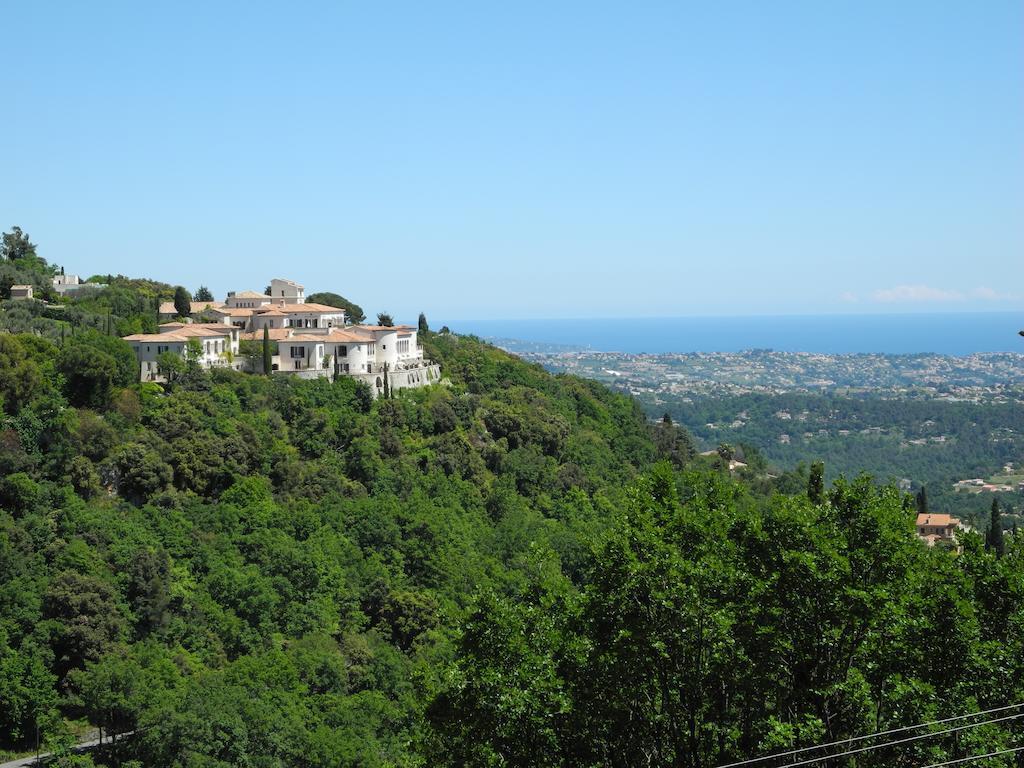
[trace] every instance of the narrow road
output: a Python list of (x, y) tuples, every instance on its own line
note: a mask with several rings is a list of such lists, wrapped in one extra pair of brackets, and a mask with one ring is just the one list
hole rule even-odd
[[(44, 765), (52, 753), (47, 752), (40, 754), (38, 764), (34, 755), (18, 759), (0, 764), (0, 768), (30, 768), (37, 765)], [(83, 752), (100, 745), (100, 739), (96, 738), (90, 740), (79, 742), (73, 746), (74, 751), (79, 752)], [(131, 734), (133, 732), (118, 734), (119, 739)], [(109, 736), (104, 739), (104, 743), (109, 743)]]

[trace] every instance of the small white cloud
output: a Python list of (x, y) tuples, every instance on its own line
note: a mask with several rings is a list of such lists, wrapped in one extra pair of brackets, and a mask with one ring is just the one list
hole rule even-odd
[(859, 301), (857, 294), (851, 291), (844, 291), (840, 296), (840, 300), (846, 303), (855, 303)]
[(1002, 293), (988, 287), (979, 287), (972, 290), (970, 294), (971, 298), (986, 301), (1008, 301), (1018, 298), (1012, 294)]
[(924, 285), (903, 285), (890, 288), (877, 290), (872, 294), (875, 301), (885, 303), (908, 302), (941, 302), (960, 301), (965, 298), (961, 292), (936, 288)]

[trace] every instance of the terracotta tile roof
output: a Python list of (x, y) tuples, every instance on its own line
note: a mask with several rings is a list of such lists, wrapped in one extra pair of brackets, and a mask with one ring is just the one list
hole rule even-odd
[(169, 342), (187, 342), (187, 337), (174, 333), (163, 333), (161, 334), (134, 334), (122, 338), (126, 341), (168, 343)]
[(285, 313), (301, 313), (305, 312), (316, 313), (344, 313), (344, 309), (316, 303), (304, 303), (300, 304), (286, 304), (275, 307)]
[(408, 325), (385, 326), (379, 325), (359, 325), (354, 327), (369, 331), (376, 332), (397, 332), (403, 335), (407, 334), (414, 330), (414, 326)]
[[(287, 338), (296, 329), (286, 328), (267, 328), (269, 340), (278, 341)], [(240, 338), (244, 340), (255, 341), (261, 341), (263, 338), (263, 329), (254, 331), (241, 333)]]
[(925, 513), (927, 514), (918, 514), (916, 524), (918, 526), (937, 526), (942, 527), (959, 525), (960, 520), (948, 514)]
[(237, 308), (224, 306), (213, 310), (214, 312), (226, 315), (232, 317), (249, 317), (253, 315), (255, 310), (252, 308)]
[[(375, 343), (375, 338), (370, 334), (361, 332), (356, 327), (331, 329), (329, 333), (320, 333), (312, 329), (290, 328), (268, 328), (268, 336), (271, 340), (278, 341), (291, 339), (312, 341), (313, 340), (331, 343), (347, 343), (364, 344)], [(252, 341), (261, 341), (263, 337), (263, 329), (242, 333), (240, 338)]]
[(220, 326), (225, 330), (221, 330), (202, 325), (188, 325), (172, 331), (173, 335), (188, 337), (199, 337), (203, 338), (224, 337), (229, 337), (232, 329), (228, 326)]
[(263, 299), (267, 301), (271, 301), (271, 297), (265, 294), (252, 291), (238, 291), (228, 298), (241, 299)]

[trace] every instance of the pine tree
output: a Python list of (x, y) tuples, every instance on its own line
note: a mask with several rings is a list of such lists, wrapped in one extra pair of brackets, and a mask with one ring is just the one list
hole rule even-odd
[(813, 504), (818, 505), (823, 504), (825, 499), (824, 488), (824, 463), (821, 461), (816, 461), (812, 463), (808, 480), (807, 493), (808, 498)]
[(916, 496), (917, 508), (919, 514), (928, 514), (928, 505), (926, 492), (926, 488), (922, 485)]
[(264, 327), (263, 332), (263, 367), (265, 375), (269, 376), (272, 372), (272, 358), (270, 342), (269, 329), (268, 327)]

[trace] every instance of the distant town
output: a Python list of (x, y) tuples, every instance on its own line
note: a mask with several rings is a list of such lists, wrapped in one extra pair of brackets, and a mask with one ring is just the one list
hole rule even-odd
[(955, 356), (932, 354), (821, 354), (753, 350), (733, 353), (627, 354), (557, 347), (497, 338), (493, 342), (553, 372), (570, 373), (597, 380), (634, 396), (653, 420), (665, 414), (688, 428), (705, 450), (722, 444), (752, 446), (781, 469), (823, 459), (831, 477), (865, 471), (909, 491), (925, 486), (937, 509), (974, 522), (985, 515), (992, 498), (999, 497), (1006, 513), (1024, 506), (1024, 353), (992, 353)]

